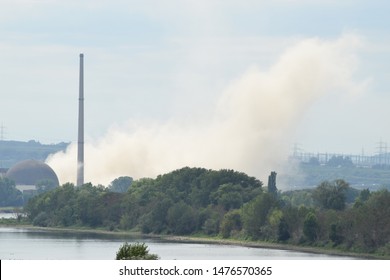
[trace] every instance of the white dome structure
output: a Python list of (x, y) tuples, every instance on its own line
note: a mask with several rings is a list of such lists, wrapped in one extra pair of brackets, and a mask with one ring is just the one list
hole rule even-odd
[(35, 186), (38, 182), (46, 180), (53, 182), (56, 187), (59, 186), (59, 181), (57, 176), (53, 169), (45, 163), (40, 161), (34, 160), (27, 160), (20, 162), (15, 165), (9, 169), (5, 175), (9, 179), (14, 181), (17, 186), (19, 185), (30, 186)]

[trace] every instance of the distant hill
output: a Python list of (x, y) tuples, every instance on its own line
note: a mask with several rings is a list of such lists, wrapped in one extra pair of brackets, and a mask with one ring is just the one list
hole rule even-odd
[(27, 142), (19, 141), (14, 141), (0, 141), (0, 168), (4, 168), (6, 169), (11, 167), (18, 162), (28, 159), (32, 159), (44, 161), (49, 154), (55, 153), (59, 151), (65, 150), (69, 143), (62, 142), (57, 144), (42, 144), (34, 140), (31, 140)]

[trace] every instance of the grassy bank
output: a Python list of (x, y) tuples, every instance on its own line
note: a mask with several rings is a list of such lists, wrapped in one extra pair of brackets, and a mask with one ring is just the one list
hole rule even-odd
[(186, 236), (174, 236), (164, 235), (159, 237), (165, 240), (180, 242), (189, 242), (211, 244), (231, 245), (247, 247), (254, 248), (262, 248), (284, 250), (294, 251), (317, 254), (323, 254), (339, 256), (346, 256), (361, 259), (390, 259), (390, 257), (385, 258), (371, 254), (367, 254), (343, 251), (332, 248), (317, 247), (307, 246), (302, 246), (284, 243), (277, 243), (262, 241), (234, 240), (236, 239), (223, 239), (219, 237), (208, 237)]

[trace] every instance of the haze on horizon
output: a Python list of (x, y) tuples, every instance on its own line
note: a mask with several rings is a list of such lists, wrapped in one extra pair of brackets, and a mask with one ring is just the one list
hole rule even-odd
[[(387, 123), (390, 112), (387, 108), (390, 100), (387, 62), (390, 54), (388, 9), (390, 4), (384, 1), (287, 1), (177, 1), (103, 1), (5, 0), (0, 11), (0, 46), (2, 107), (0, 121), (5, 127), (5, 139), (26, 140), (32, 139), (48, 143), (77, 140), (78, 53), (85, 53), (85, 104), (86, 162), (100, 162), (93, 169), (101, 178), (85, 170), (100, 183), (118, 175), (146, 176), (189, 165), (216, 168), (235, 168), (253, 175), (266, 173), (290, 153), (294, 142), (310, 152), (375, 153), (378, 141), (389, 141), (390, 133)], [(73, 176), (66, 166), (72, 164), (74, 149), (71, 145), (67, 153), (54, 156), (49, 161), (63, 181)], [(120, 169), (120, 164), (127, 166), (127, 170)]]

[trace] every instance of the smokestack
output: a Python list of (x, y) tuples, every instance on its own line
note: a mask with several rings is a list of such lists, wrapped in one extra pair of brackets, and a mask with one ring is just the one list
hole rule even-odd
[(84, 72), (84, 55), (80, 53), (80, 59), (79, 82), (79, 104), (78, 127), (78, 147), (77, 168), (77, 186), (80, 186), (84, 184)]

